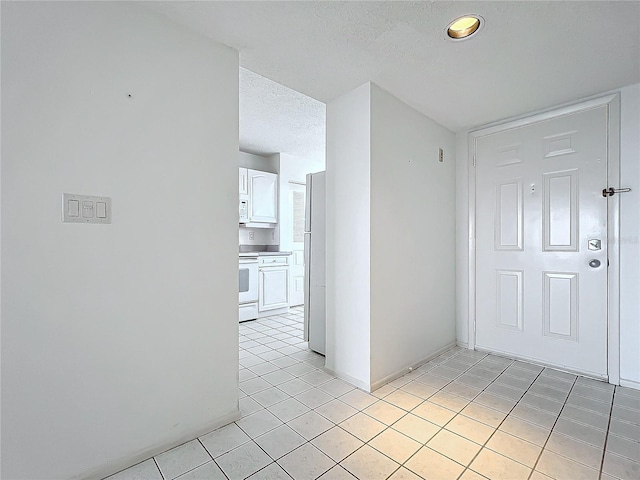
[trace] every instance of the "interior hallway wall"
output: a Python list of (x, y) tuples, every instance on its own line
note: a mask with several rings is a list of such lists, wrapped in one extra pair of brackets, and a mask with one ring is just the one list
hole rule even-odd
[[(375, 85), (368, 83), (329, 103), (327, 111), (327, 367), (365, 390), (372, 390), (455, 343), (455, 208), (454, 183), (455, 135)], [(439, 148), (443, 149), (446, 161), (439, 163)]]
[[(371, 90), (371, 382), (374, 388), (421, 362), (455, 342), (455, 134), (373, 84)], [(443, 150), (443, 162), (439, 161), (439, 148)]]
[(367, 83), (349, 92), (327, 104), (326, 115), (327, 146), (326, 151), (326, 333), (327, 342), (326, 366), (341, 377), (366, 390), (370, 389), (370, 232), (371, 228), (370, 151), (371, 142), (370, 121), (370, 97), (371, 85)]
[[(2, 2), (2, 18), (2, 479), (39, 479), (100, 478), (233, 420), (238, 413), (237, 369), (228, 367), (238, 363), (237, 280), (237, 173), (238, 135), (238, 52), (191, 33), (141, 6), (120, 2)], [(113, 221), (110, 225), (61, 224), (62, 192), (111, 196)]]

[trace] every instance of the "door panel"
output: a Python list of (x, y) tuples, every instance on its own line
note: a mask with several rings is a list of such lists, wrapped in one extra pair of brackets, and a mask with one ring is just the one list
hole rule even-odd
[(259, 270), (259, 286), (260, 290), (259, 301), (259, 312), (286, 307), (289, 305), (288, 298), (289, 287), (288, 276), (288, 267), (270, 267)]
[[(534, 360), (600, 377), (607, 377), (607, 201), (600, 194), (607, 181), (607, 108), (603, 106), (476, 138), (476, 345), (481, 348)], [(602, 247), (600, 251), (588, 251), (588, 239), (600, 239)], [(595, 269), (588, 264), (593, 258), (601, 262)]]

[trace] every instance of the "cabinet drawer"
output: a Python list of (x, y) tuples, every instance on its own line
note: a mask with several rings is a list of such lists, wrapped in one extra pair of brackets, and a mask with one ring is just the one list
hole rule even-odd
[(244, 321), (251, 320), (258, 318), (258, 303), (250, 303), (246, 304), (239, 304), (239, 320), (240, 322)]
[(262, 266), (286, 265), (288, 265), (289, 256), (264, 256), (259, 258), (259, 265)]

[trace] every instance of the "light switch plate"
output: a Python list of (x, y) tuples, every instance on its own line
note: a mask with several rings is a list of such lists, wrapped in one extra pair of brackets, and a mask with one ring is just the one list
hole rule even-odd
[(87, 223), (110, 224), (112, 215), (111, 208), (111, 198), (107, 197), (82, 195), (63, 193), (62, 200), (62, 223)]

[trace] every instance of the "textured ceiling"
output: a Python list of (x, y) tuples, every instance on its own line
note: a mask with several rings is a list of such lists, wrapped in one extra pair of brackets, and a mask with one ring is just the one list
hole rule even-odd
[[(145, 3), (151, 8), (192, 29), (240, 51), (240, 64), (245, 68), (325, 103), (368, 81), (372, 81), (418, 110), (454, 131), (545, 108), (640, 81), (640, 1), (573, 2), (506, 1), (450, 2), (290, 2), (264, 1), (260, 2), (175, 2)], [(480, 14), (487, 23), (474, 39), (455, 42), (447, 40), (444, 33), (446, 25), (457, 16), (469, 13)], [(252, 134), (245, 132), (247, 142)]]
[(240, 120), (240, 148), (244, 151), (261, 154), (286, 153), (317, 162), (324, 162), (325, 152), (325, 104), (245, 69), (240, 68), (240, 102), (239, 106)]

